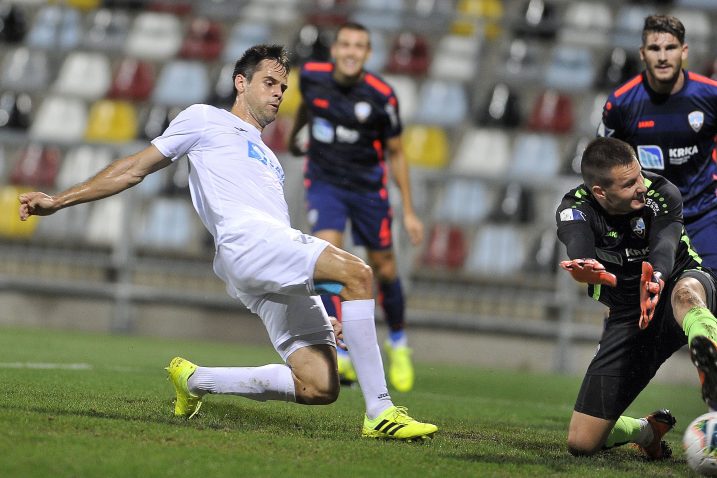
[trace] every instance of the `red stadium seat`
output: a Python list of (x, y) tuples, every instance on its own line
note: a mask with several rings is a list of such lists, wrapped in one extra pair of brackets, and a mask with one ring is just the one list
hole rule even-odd
[(180, 57), (208, 61), (215, 60), (221, 52), (224, 46), (222, 29), (220, 23), (204, 18), (195, 18), (191, 23), (187, 34), (182, 45), (180, 52)]
[(461, 228), (440, 223), (434, 225), (431, 231), (427, 246), (422, 257), (422, 263), (426, 266), (453, 269), (458, 269), (462, 267), (467, 256), (467, 246), (464, 234)]
[(133, 58), (127, 57), (122, 59), (117, 69), (107, 96), (112, 99), (122, 99), (134, 101), (143, 101), (147, 99), (151, 93), (154, 87), (155, 77), (154, 67), (150, 63)]
[(431, 62), (428, 43), (422, 36), (409, 32), (402, 32), (396, 39), (389, 57), (389, 62), (387, 68), (388, 72), (397, 74), (418, 75), (423, 75), (427, 73)]
[(573, 121), (572, 102), (569, 96), (561, 94), (554, 90), (547, 90), (538, 97), (532, 111), (528, 124), (528, 128), (535, 131), (540, 131), (558, 133), (566, 133), (571, 131), (573, 127)]
[(59, 149), (55, 147), (49, 147), (36, 144), (31, 144), (20, 152), (20, 156), (15, 164), (10, 176), (10, 182), (15, 185), (49, 188), (54, 187), (59, 168), (61, 154)]

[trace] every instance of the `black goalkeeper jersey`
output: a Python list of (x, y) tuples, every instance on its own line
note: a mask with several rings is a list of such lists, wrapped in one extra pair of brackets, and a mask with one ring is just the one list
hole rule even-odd
[(661, 272), (665, 281), (674, 280), (685, 270), (699, 267), (701, 260), (690, 247), (688, 238), (684, 231), (682, 213), (682, 199), (677, 187), (658, 174), (642, 171), (647, 189), (646, 204), (641, 210), (623, 215), (609, 215), (597, 202), (583, 183), (566, 194), (556, 212), (559, 239), (566, 245), (570, 259), (593, 258), (601, 262), (609, 272), (617, 277), (617, 287), (590, 285), (587, 292), (590, 296), (611, 308), (634, 308), (639, 310), (639, 286), (642, 262), (649, 261), (657, 271)]

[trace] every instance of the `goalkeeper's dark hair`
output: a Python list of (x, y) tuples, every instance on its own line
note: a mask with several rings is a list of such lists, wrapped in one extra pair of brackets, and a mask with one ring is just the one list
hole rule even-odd
[(645, 46), (647, 37), (651, 33), (668, 33), (674, 36), (678, 40), (680, 44), (684, 44), (686, 30), (681, 21), (676, 17), (668, 15), (651, 15), (645, 18), (642, 34), (642, 45)]
[(630, 166), (636, 159), (634, 151), (629, 144), (616, 138), (598, 137), (590, 142), (583, 153), (581, 163), (581, 172), (585, 185), (589, 188), (596, 185), (606, 188), (612, 184), (611, 171), (616, 166)]
[(251, 82), (253, 75), (257, 69), (259, 64), (264, 60), (269, 60), (276, 61), (285, 70), (288, 76), (290, 69), (289, 55), (285, 48), (281, 45), (275, 44), (271, 45), (262, 44), (253, 46), (247, 49), (235, 65), (232, 77), (233, 84), (237, 75), (241, 75), (245, 77), (249, 83)]
[(349, 30), (365, 32), (368, 36), (369, 40), (369, 47), (371, 47), (371, 36), (370, 32), (367, 27), (360, 23), (356, 22), (345, 22), (337, 28), (334, 39), (334, 44), (337, 41), (339, 33), (344, 30)]

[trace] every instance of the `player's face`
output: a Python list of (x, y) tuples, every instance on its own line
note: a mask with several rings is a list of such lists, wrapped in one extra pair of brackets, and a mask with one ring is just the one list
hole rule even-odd
[(670, 92), (672, 86), (678, 81), (683, 61), (687, 59), (688, 48), (686, 44), (680, 43), (676, 37), (669, 33), (661, 32), (656, 32), (647, 34), (645, 43), (640, 49), (640, 56), (645, 65), (646, 72), (650, 81), (651, 86), (657, 86), (658, 91)]
[(608, 213), (613, 215), (626, 214), (642, 209), (645, 205), (647, 189), (644, 182), (639, 162), (635, 159), (629, 166), (617, 166), (611, 169), (610, 175), (612, 182), (610, 186), (605, 188), (600, 188), (601, 192), (596, 195), (601, 205)]
[(339, 80), (353, 79), (358, 77), (362, 73), (364, 65), (368, 58), (371, 51), (369, 34), (365, 31), (346, 28), (339, 32), (335, 41), (331, 48), (331, 53), (336, 65), (335, 74)]
[(281, 64), (273, 60), (262, 60), (258, 65), (252, 77), (251, 81), (247, 82), (245, 78), (238, 76), (237, 90), (241, 92), (240, 84), (244, 90), (246, 108), (250, 117), (261, 130), (275, 119), (285, 91), (287, 87), (287, 71)]

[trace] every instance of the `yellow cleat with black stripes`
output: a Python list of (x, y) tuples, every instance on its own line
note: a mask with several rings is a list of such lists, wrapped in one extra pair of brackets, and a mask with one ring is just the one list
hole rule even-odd
[(365, 415), (362, 433), (362, 437), (413, 441), (424, 440), (432, 437), (438, 429), (435, 425), (417, 421), (408, 415), (405, 407), (392, 406), (386, 410), (372, 421)]

